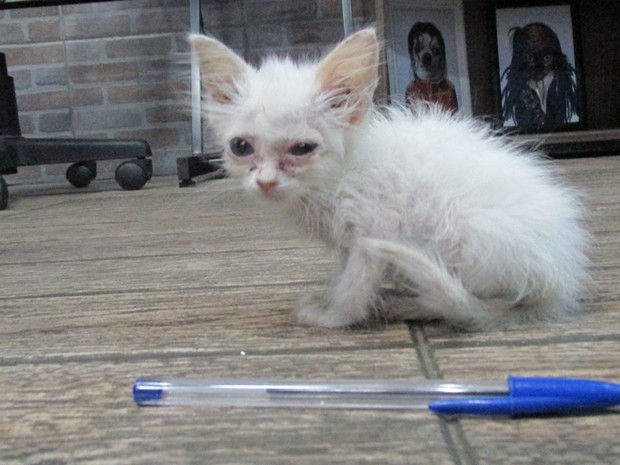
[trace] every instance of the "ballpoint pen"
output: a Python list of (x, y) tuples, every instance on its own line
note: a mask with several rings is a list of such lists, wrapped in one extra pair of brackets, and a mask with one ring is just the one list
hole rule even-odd
[(495, 415), (516, 417), (525, 416), (569, 415), (575, 413), (608, 411), (620, 405), (620, 384), (584, 379), (545, 377), (525, 377), (509, 376), (506, 382), (452, 382), (429, 380), (325, 380), (321, 381), (237, 379), (158, 379), (138, 378), (133, 385), (133, 399), (138, 406), (149, 406), (268, 407), (340, 408), (361, 409), (428, 409), (436, 414), (449, 415)]

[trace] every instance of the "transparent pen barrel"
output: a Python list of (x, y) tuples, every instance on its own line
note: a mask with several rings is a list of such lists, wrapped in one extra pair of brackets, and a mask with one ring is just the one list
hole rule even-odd
[(368, 380), (293, 382), (282, 381), (230, 380), (138, 380), (134, 386), (134, 398), (137, 404), (143, 406), (184, 405), (196, 406), (269, 407), (342, 408), (357, 409), (425, 409), (430, 401), (468, 395), (506, 395), (507, 389), (506, 384), (490, 383), (461, 384), (435, 381), (390, 380), (389, 382)]

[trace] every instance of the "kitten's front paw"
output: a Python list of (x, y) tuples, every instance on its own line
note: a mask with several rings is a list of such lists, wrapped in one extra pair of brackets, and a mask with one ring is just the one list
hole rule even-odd
[(299, 323), (305, 325), (332, 328), (347, 326), (353, 323), (342, 316), (340, 313), (329, 307), (329, 303), (326, 299), (319, 295), (310, 294), (303, 297), (299, 302), (296, 309), (296, 313)]

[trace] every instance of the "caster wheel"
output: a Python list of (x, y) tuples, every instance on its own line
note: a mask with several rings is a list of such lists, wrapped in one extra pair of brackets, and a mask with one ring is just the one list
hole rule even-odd
[(125, 190), (136, 190), (140, 189), (145, 185), (149, 178), (147, 170), (137, 161), (126, 161), (118, 166), (115, 173), (115, 178), (118, 184)]
[(152, 161), (151, 159), (143, 158), (138, 158), (138, 159), (134, 161), (144, 168), (146, 174), (147, 180), (148, 181), (152, 178), (153, 172)]
[(3, 210), (7, 208), (9, 195), (8, 191), (8, 187), (6, 182), (2, 176), (0, 176), (0, 210)]
[(96, 176), (96, 166), (95, 162), (80, 162), (72, 164), (67, 170), (66, 175), (67, 180), (74, 186), (78, 188), (82, 188), (87, 187)]

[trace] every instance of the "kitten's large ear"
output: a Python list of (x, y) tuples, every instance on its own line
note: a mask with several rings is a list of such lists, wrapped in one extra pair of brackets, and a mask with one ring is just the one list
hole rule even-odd
[(319, 65), (317, 76), (318, 85), (321, 93), (329, 98), (329, 103), (332, 108), (341, 108), (347, 110), (348, 123), (355, 124), (364, 116), (370, 104), (373, 92), (378, 82), (379, 46), (376, 34), (374, 29), (370, 28), (358, 32), (350, 36), (337, 46)]
[(229, 103), (238, 92), (237, 85), (242, 81), (248, 70), (248, 65), (234, 52), (229, 48), (217, 40), (198, 34), (190, 34), (190, 42), (192, 47), (192, 51), (198, 63), (201, 76), (201, 80), (206, 91), (213, 99), (219, 103)]

